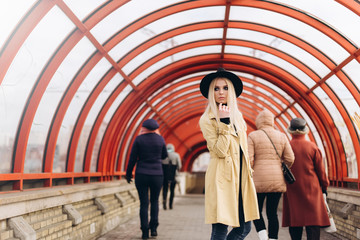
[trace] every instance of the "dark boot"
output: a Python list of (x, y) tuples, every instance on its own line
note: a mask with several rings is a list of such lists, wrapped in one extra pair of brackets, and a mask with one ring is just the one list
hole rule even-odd
[(157, 229), (155, 228), (151, 228), (151, 236), (157, 236), (158, 234), (157, 233)]
[(166, 210), (167, 209), (166, 204), (166, 200), (163, 200), (163, 209)]
[(157, 230), (157, 228), (159, 224), (157, 223), (150, 222), (150, 226), (149, 224), (151, 232), (151, 236), (154, 237), (158, 235)]
[(146, 229), (142, 229), (142, 239), (149, 239), (149, 230), (147, 227)]
[(169, 208), (172, 209), (173, 209), (173, 201), (171, 199), (169, 203)]

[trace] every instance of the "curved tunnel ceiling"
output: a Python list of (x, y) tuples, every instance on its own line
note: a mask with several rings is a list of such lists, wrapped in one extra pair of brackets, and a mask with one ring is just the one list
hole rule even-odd
[[(97, 1), (44, 0), (40, 1), (24, 1), (21, 8), (6, 2), (7, 14), (2, 14), (3, 22), (9, 22), (0, 41), (0, 82), (3, 95), (0, 104), (0, 111), (5, 113), (5, 121), (1, 122), (0, 145), (6, 163), (0, 166), (3, 179), (15, 180), (17, 189), (22, 188), (22, 179), (37, 179), (70, 178), (70, 183), (79, 177), (100, 177), (106, 180), (123, 174), (131, 144), (138, 133), (141, 122), (147, 118), (156, 118), (161, 126), (160, 131), (167, 142), (173, 143), (183, 159), (183, 171), (191, 171), (194, 160), (207, 149), (197, 122), (207, 103), (199, 91), (199, 82), (204, 75), (221, 67), (236, 73), (244, 81), (244, 93), (237, 99), (250, 133), (255, 127), (255, 119), (260, 110), (268, 109), (276, 115), (276, 128), (285, 132), (289, 121), (294, 117), (303, 117), (308, 121), (311, 131), (308, 137), (319, 145), (326, 160), (329, 177), (333, 185), (346, 186), (346, 182), (355, 182), (360, 187), (359, 175), (360, 151), (359, 139), (360, 35), (360, 3), (349, 0), (327, 1), (255, 1), (251, 0), (147, 1), (143, 0), (125, 1)], [(47, 186), (52, 186), (51, 181), (46, 181)], [(30, 165), (38, 161), (37, 167)], [(16, 14), (9, 13), (16, 8)]]

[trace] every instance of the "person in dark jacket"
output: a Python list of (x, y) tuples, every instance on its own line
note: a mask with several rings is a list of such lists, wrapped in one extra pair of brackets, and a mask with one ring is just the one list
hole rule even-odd
[(283, 216), (282, 223), (283, 227), (289, 227), (289, 232), (292, 240), (302, 240), (303, 227), (305, 227), (308, 240), (320, 240), (320, 227), (329, 226), (330, 223), (323, 196), (323, 193), (327, 194), (327, 188), (329, 183), (324, 166), (321, 152), (315, 144), (305, 139), (305, 137), (309, 130), (304, 119), (300, 118), (295, 118), (291, 120), (288, 131), (292, 136), (290, 143), (295, 156), (295, 160), (291, 170), (297, 180), (292, 185), (288, 187), (283, 199)]
[[(149, 228), (151, 231), (151, 236), (157, 236), (157, 228), (159, 224), (158, 217), (159, 208), (158, 203), (160, 193), (162, 186), (163, 180), (162, 159), (164, 159), (168, 156), (165, 142), (162, 136), (158, 134), (157, 130), (159, 127), (158, 123), (153, 119), (148, 119), (143, 122), (141, 132), (139, 136), (137, 136), (133, 144), (126, 172), (126, 179), (129, 184), (132, 180), (132, 172), (136, 163), (135, 179), (135, 183), (138, 193), (140, 201), (140, 218), (142, 234), (142, 239), (149, 239)], [(150, 215), (150, 223), (148, 220), (149, 198), (149, 189), (150, 191), (150, 200), (151, 206)]]
[(173, 144), (169, 143), (167, 145), (168, 157), (162, 161), (163, 171), (164, 175), (163, 190), (163, 207), (165, 211), (167, 208), (167, 204), (166, 206), (169, 186), (170, 184), (170, 189), (169, 208), (172, 209), (173, 207), (173, 200), (175, 195), (176, 179), (176, 175), (178, 170), (179, 172), (182, 166), (180, 156), (176, 151), (175, 153), (175, 148)]

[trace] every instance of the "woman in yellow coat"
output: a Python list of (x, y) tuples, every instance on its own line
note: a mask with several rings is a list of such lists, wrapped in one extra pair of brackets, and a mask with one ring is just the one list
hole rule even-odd
[[(208, 105), (204, 113), (201, 117), (199, 123), (209, 151), (211, 159), (205, 177), (205, 223), (212, 224), (212, 228), (211, 239), (215, 240), (226, 239), (244, 239), (251, 230), (251, 221), (259, 218), (256, 192), (252, 176), (252, 171), (248, 156), (248, 151), (246, 131), (246, 124), (237, 106), (236, 98), (241, 94), (243, 87), (242, 82), (239, 77), (230, 72), (220, 68), (217, 72), (211, 73), (205, 76), (200, 83), (200, 90), (203, 96), (208, 99)], [(228, 233), (228, 226), (233, 226), (232, 230)]]

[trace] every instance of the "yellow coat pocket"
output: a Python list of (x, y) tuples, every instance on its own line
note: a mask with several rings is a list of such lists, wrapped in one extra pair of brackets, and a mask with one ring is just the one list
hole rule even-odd
[(232, 160), (230, 156), (226, 156), (224, 160), (225, 160), (224, 165), (224, 178), (229, 181), (233, 180), (232, 179)]

